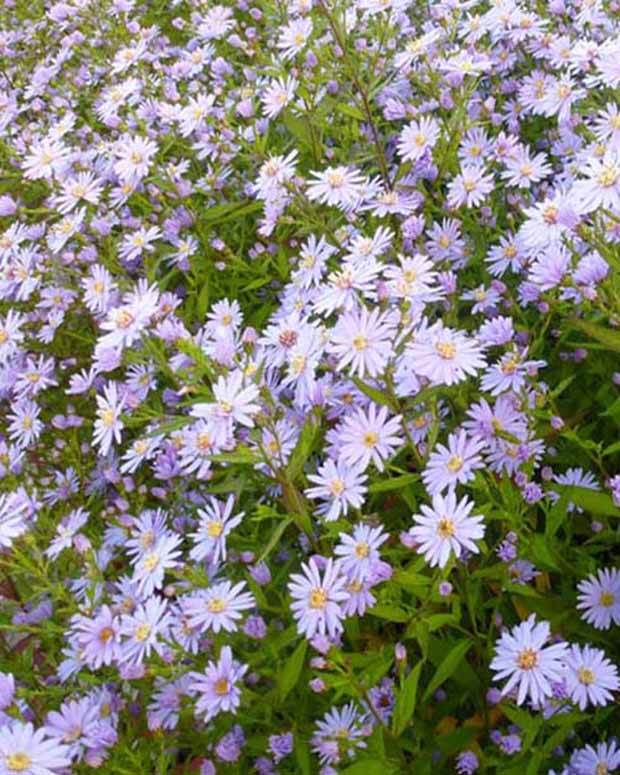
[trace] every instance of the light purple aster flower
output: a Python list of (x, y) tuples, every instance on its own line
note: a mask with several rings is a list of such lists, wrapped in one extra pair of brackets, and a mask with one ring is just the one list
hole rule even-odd
[(352, 757), (357, 748), (365, 748), (366, 744), (363, 739), (363, 726), (366, 722), (366, 716), (360, 712), (352, 702), (341, 708), (332, 708), (325, 715), (321, 721), (317, 722), (316, 731), (312, 739), (312, 750), (318, 754), (323, 764), (339, 764), (344, 757)]
[(446, 327), (439, 321), (429, 328), (419, 333), (413, 343), (408, 346), (407, 353), (412, 359), (413, 366), (416, 373), (428, 379), (434, 384), (452, 385), (476, 374), (478, 369), (483, 368), (486, 364), (479, 344), (462, 332)]
[(225, 646), (221, 649), (219, 658), (217, 662), (209, 661), (204, 674), (192, 672), (191, 676), (193, 680), (191, 691), (199, 695), (195, 709), (197, 714), (204, 717), (206, 723), (221, 712), (231, 712), (235, 713), (240, 704), (240, 691), (238, 684), (247, 671), (248, 666), (234, 660), (229, 646)]
[(502, 691), (503, 696), (507, 694), (514, 688), (518, 688), (517, 704), (521, 705), (528, 696), (536, 707), (553, 694), (553, 682), (561, 682), (564, 675), (567, 644), (563, 642), (544, 647), (550, 636), (550, 627), (548, 621), (537, 622), (534, 613), (529, 618), (509, 631), (504, 632), (496, 642), (496, 654), (489, 667), (496, 673), (493, 679), (497, 681), (509, 678)]
[(314, 559), (310, 559), (309, 564), (301, 563), (304, 575), (292, 573), (288, 588), (293, 600), (291, 607), (297, 622), (297, 631), (310, 639), (317, 633), (334, 637), (344, 630), (341, 622), (344, 616), (341, 604), (349, 597), (346, 587), (346, 577), (342, 575), (340, 564), (329, 558), (322, 577)]
[(25, 723), (15, 720), (0, 727), (0, 767), (2, 772), (8, 775), (18, 772), (24, 775), (55, 775), (69, 767), (71, 763), (68, 746), (62, 744), (56, 739), (48, 739), (44, 729), (35, 729), (31, 723)]
[(339, 434), (342, 445), (341, 450), (341, 459), (346, 463), (352, 466), (359, 465), (364, 471), (372, 461), (380, 472), (384, 470), (384, 463), (402, 443), (400, 432), (401, 415), (388, 419), (388, 409), (383, 405), (378, 411), (375, 404), (371, 403), (367, 413), (360, 408), (354, 415), (346, 417), (343, 423)]
[(211, 629), (216, 633), (221, 631), (232, 632), (237, 630), (238, 626), (237, 622), (242, 618), (242, 611), (250, 609), (255, 606), (254, 596), (249, 592), (243, 592), (247, 582), (241, 581), (234, 585), (229, 581), (223, 581), (189, 597), (184, 602), (184, 611), (191, 627), (197, 627), (203, 630)]
[(343, 571), (354, 581), (363, 582), (370, 576), (373, 565), (380, 559), (379, 548), (390, 536), (382, 532), (382, 527), (372, 527), (368, 525), (358, 525), (354, 528), (353, 535), (339, 533), (340, 543), (334, 548), (334, 553), (339, 556)]
[(335, 461), (329, 458), (318, 469), (316, 474), (309, 474), (308, 479), (316, 486), (305, 489), (305, 493), (309, 498), (325, 500), (317, 509), (319, 514), (323, 515), (326, 521), (333, 521), (348, 513), (350, 507), (358, 509), (362, 507), (367, 490), (366, 486), (367, 476), (355, 466), (349, 466), (342, 460)]
[(163, 644), (158, 641), (159, 636), (166, 637), (170, 621), (170, 616), (167, 612), (167, 600), (156, 597), (149, 597), (144, 604), (139, 604), (130, 615), (124, 615), (121, 620), (120, 630), (125, 639), (122, 643), (119, 661), (135, 664), (142, 664), (145, 658), (150, 656), (152, 651), (161, 654), (163, 650)]
[(423, 514), (414, 514), (413, 519), (418, 524), (409, 531), (418, 544), (418, 553), (424, 554), (426, 560), (432, 568), (437, 565), (441, 568), (445, 567), (452, 553), (459, 559), (464, 548), (474, 553), (479, 551), (475, 541), (483, 537), (485, 531), (483, 515), (470, 516), (474, 503), (466, 498), (457, 501), (454, 491), (449, 491), (444, 498), (439, 494), (433, 495), (432, 508), (425, 505), (419, 506)]
[(578, 645), (571, 645), (566, 656), (566, 687), (571, 700), (583, 711), (588, 704), (595, 705), (605, 705), (614, 699), (611, 692), (617, 691), (620, 686), (617, 669), (606, 657), (602, 650), (586, 645), (582, 648)]
[(232, 517), (232, 511), (235, 499), (235, 495), (230, 495), (226, 502), (222, 502), (211, 496), (205, 506), (197, 510), (200, 516), (199, 529), (188, 536), (196, 542), (190, 553), (190, 558), (198, 562), (208, 559), (216, 563), (226, 560), (226, 538), (233, 528), (240, 524), (244, 516), (244, 511)]
[(450, 434), (448, 440), (448, 446), (438, 444), (436, 450), (430, 455), (427, 465), (422, 474), (423, 481), (429, 493), (433, 495), (443, 492), (446, 488), (453, 490), (457, 484), (465, 484), (474, 478), (474, 470), (483, 467), (483, 462), (479, 453), (485, 446), (484, 441), (478, 438), (469, 438), (465, 432), (462, 430), (457, 433)]
[(354, 310), (340, 316), (332, 332), (329, 350), (339, 357), (338, 369), (349, 367), (350, 372), (360, 377), (368, 376), (376, 377), (383, 372), (392, 353), (392, 341), (395, 330), (395, 322), (388, 312), (381, 313), (376, 307), (370, 314), (365, 306), (358, 310)]
[(70, 701), (62, 704), (59, 711), (52, 711), (47, 715), (44, 730), (47, 736), (68, 746), (68, 753), (72, 759), (78, 760), (82, 759), (89, 741), (95, 734), (100, 718), (100, 711), (99, 704), (93, 701), (91, 697), (85, 697), (78, 701)]
[(605, 775), (614, 771), (620, 767), (620, 748), (615, 740), (608, 743), (600, 743), (595, 747), (588, 745), (574, 752), (570, 760), (570, 771), (576, 775)]
[(597, 629), (609, 629), (612, 624), (620, 625), (620, 570), (613, 568), (607, 568), (598, 570), (597, 575), (591, 575), (585, 580), (578, 584), (579, 594), (578, 598), (577, 609), (583, 611), (582, 617)]

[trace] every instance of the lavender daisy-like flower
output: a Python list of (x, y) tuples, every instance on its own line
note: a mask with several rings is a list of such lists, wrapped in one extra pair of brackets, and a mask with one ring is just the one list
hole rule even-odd
[(24, 723), (13, 719), (10, 722), (0, 727), (0, 770), (3, 774), (10, 775), (17, 773), (24, 775), (56, 775), (71, 765), (69, 754), (69, 748), (55, 739), (47, 739), (45, 729), (35, 729), (31, 723)]
[(359, 465), (364, 471), (372, 461), (380, 472), (384, 469), (384, 462), (393, 454), (396, 448), (402, 444), (400, 429), (401, 415), (388, 419), (388, 409), (383, 406), (378, 411), (375, 404), (371, 403), (367, 413), (360, 408), (354, 415), (346, 417), (340, 431), (340, 439), (342, 443), (340, 456), (343, 461), (352, 466)]
[(347, 579), (342, 574), (340, 563), (328, 560), (322, 577), (313, 557), (308, 564), (302, 563), (303, 574), (292, 574), (288, 587), (293, 601), (291, 608), (297, 623), (297, 631), (310, 640), (317, 632), (322, 635), (328, 634), (332, 639), (343, 630), (341, 622), (344, 616), (341, 604), (349, 597), (346, 587)]
[(576, 775), (606, 775), (614, 771), (620, 767), (620, 749), (616, 741), (613, 740), (608, 743), (600, 743), (595, 747), (588, 745), (574, 752), (570, 760), (570, 773)]
[(550, 626), (547, 621), (537, 622), (534, 613), (529, 618), (509, 631), (504, 632), (496, 642), (496, 654), (490, 665), (491, 669), (496, 673), (494, 680), (498, 681), (509, 678), (502, 691), (504, 696), (517, 687), (517, 704), (521, 705), (528, 696), (536, 707), (553, 694), (553, 683), (562, 681), (565, 673), (565, 664), (567, 644), (563, 642), (544, 647), (550, 636)]
[(230, 495), (225, 504), (211, 496), (205, 507), (198, 510), (200, 517), (199, 529), (188, 536), (194, 540), (195, 544), (190, 553), (190, 558), (199, 562), (208, 558), (214, 562), (226, 561), (226, 538), (233, 529), (241, 523), (244, 516), (244, 511), (232, 517), (232, 511), (235, 499), (234, 495)]
[(217, 634), (221, 629), (231, 633), (237, 630), (237, 623), (242, 617), (242, 611), (253, 608), (255, 604), (254, 596), (249, 592), (243, 592), (246, 585), (245, 581), (239, 582), (233, 586), (229, 580), (214, 585), (186, 599), (184, 609), (191, 627), (198, 627), (204, 630), (211, 629)]
[(422, 333), (408, 346), (407, 351), (412, 360), (414, 370), (419, 375), (427, 378), (434, 384), (452, 385), (476, 374), (478, 369), (483, 368), (486, 364), (479, 344), (462, 332), (445, 327), (442, 322), (438, 322)]
[(47, 716), (44, 730), (47, 736), (61, 743), (68, 745), (68, 752), (72, 759), (80, 760), (88, 746), (87, 741), (94, 738), (97, 733), (97, 726), (100, 719), (100, 709), (98, 703), (94, 702), (91, 697), (85, 697), (80, 700), (67, 702), (62, 704), (59, 711), (51, 711)]
[(362, 727), (366, 721), (366, 715), (361, 713), (352, 702), (341, 708), (332, 708), (325, 715), (321, 721), (317, 722), (316, 731), (312, 739), (312, 750), (318, 754), (323, 764), (337, 764), (345, 757), (353, 756), (356, 748), (365, 748), (366, 744), (363, 739)]
[(377, 308), (370, 312), (363, 306), (359, 311), (355, 310), (340, 317), (332, 333), (330, 351), (339, 357), (338, 368), (350, 367), (350, 372), (360, 377), (368, 376), (376, 377), (383, 372), (392, 353), (392, 341), (395, 329), (394, 322), (386, 312), (382, 313)]
[(347, 465), (344, 461), (328, 459), (319, 467), (316, 474), (308, 475), (309, 481), (316, 485), (305, 490), (305, 494), (310, 498), (326, 501), (317, 508), (318, 513), (324, 516), (326, 521), (333, 521), (348, 513), (349, 507), (362, 508), (367, 490), (366, 484), (367, 476), (356, 467)]
[(80, 659), (92, 669), (98, 669), (103, 665), (109, 665), (119, 657), (120, 634), (119, 621), (108, 605), (103, 605), (95, 617), (93, 618), (77, 614), (72, 621), (72, 628), (77, 636), (77, 641), (80, 651)]
[(28, 528), (26, 520), (29, 512), (29, 508), (27, 500), (21, 497), (18, 492), (0, 495), (0, 548), (7, 548), (11, 546), (14, 539), (23, 534)]
[(583, 711), (588, 704), (597, 705), (605, 705), (613, 700), (612, 692), (617, 691), (620, 686), (617, 669), (606, 657), (602, 650), (586, 645), (582, 648), (578, 645), (571, 645), (566, 656), (566, 687), (571, 700)]
[(434, 118), (422, 117), (419, 122), (414, 120), (400, 132), (397, 149), (399, 154), (404, 161), (410, 161), (414, 162), (421, 158), (427, 150), (432, 149), (436, 143), (440, 133), (440, 128), (438, 123)]
[(442, 492), (446, 489), (454, 489), (457, 484), (465, 484), (474, 478), (474, 471), (484, 466), (480, 453), (486, 444), (479, 438), (469, 438), (463, 429), (457, 433), (450, 434), (448, 440), (448, 446), (438, 444), (436, 450), (430, 455), (427, 465), (422, 474), (423, 481), (430, 495), (434, 495)]
[(221, 650), (218, 662), (209, 661), (204, 674), (192, 672), (191, 676), (193, 680), (192, 691), (199, 695), (195, 709), (196, 713), (203, 716), (206, 723), (221, 712), (231, 712), (235, 713), (240, 704), (240, 690), (237, 684), (247, 671), (248, 666), (234, 660), (229, 646), (224, 646)]
[(120, 661), (140, 664), (154, 651), (161, 655), (164, 646), (158, 640), (159, 636), (166, 637), (170, 621), (170, 616), (167, 612), (167, 600), (155, 597), (150, 597), (130, 614), (122, 617), (120, 630), (125, 639), (122, 644)]
[(578, 598), (577, 609), (583, 611), (582, 618), (591, 624), (597, 629), (609, 629), (612, 624), (620, 625), (620, 570), (613, 568), (600, 569), (596, 575), (591, 575), (585, 580), (578, 584)]
[(354, 581), (363, 582), (370, 576), (373, 565), (380, 559), (379, 548), (389, 537), (380, 527), (372, 527), (368, 525), (356, 525), (352, 535), (340, 533), (340, 543), (334, 548), (334, 553), (339, 556), (343, 571)]
[(459, 558), (463, 548), (477, 554), (479, 550), (474, 541), (483, 538), (485, 530), (482, 515), (470, 516), (474, 503), (466, 498), (457, 501), (455, 493), (450, 490), (445, 497), (437, 494), (433, 497), (432, 508), (425, 505), (420, 506), (422, 513), (412, 516), (417, 525), (410, 530), (410, 534), (418, 544), (418, 553), (422, 553), (431, 567), (437, 565), (441, 568), (445, 567), (452, 553)]

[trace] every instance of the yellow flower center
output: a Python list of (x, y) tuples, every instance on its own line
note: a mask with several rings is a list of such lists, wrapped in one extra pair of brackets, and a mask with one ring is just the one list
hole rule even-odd
[(329, 489), (333, 496), (337, 496), (341, 495), (345, 489), (345, 485), (342, 479), (336, 478), (330, 482)]
[(606, 607), (610, 607), (614, 604), (615, 600), (614, 596), (610, 591), (606, 591), (601, 593), (599, 600), (600, 605)]
[(455, 533), (455, 524), (453, 520), (447, 517), (443, 517), (439, 522), (437, 528), (437, 533), (442, 539), (446, 539), (452, 537)]
[(518, 667), (524, 670), (530, 670), (535, 668), (538, 664), (538, 656), (535, 650), (527, 648), (520, 652), (517, 659)]
[(204, 452), (208, 452), (212, 447), (212, 443), (211, 436), (206, 432), (202, 432), (197, 435), (196, 443), (200, 451)]
[(105, 627), (100, 631), (99, 636), (99, 640), (104, 643), (107, 643), (114, 635), (114, 630), (110, 627)]
[(446, 342), (440, 342), (435, 345), (435, 349), (442, 359), (449, 360), (453, 359), (456, 354), (456, 347), (452, 343)]
[(370, 546), (365, 542), (361, 542), (356, 545), (355, 550), (355, 555), (360, 559), (367, 558), (370, 552)]
[(316, 588), (311, 591), (309, 602), (311, 609), (322, 609), (326, 607), (328, 596), (326, 590), (322, 588)]
[(354, 349), (359, 352), (365, 350), (368, 346), (368, 339), (362, 335), (358, 335), (353, 338), (352, 343)]
[(144, 562), (144, 566), (147, 571), (151, 571), (155, 569), (160, 559), (158, 554), (152, 553), (145, 557)]
[(210, 613), (220, 613), (224, 611), (226, 607), (226, 603), (223, 599), (219, 598), (213, 598), (207, 603), (207, 608)]
[(151, 632), (151, 626), (146, 623), (142, 623), (137, 627), (135, 631), (134, 636), (136, 640), (142, 642), (146, 640), (149, 636)]
[(597, 181), (601, 186), (606, 187), (610, 187), (614, 185), (617, 181), (620, 174), (619, 170), (616, 168), (605, 164), (597, 177)]
[(110, 409), (105, 409), (101, 414), (101, 420), (104, 426), (108, 428), (113, 427), (115, 420), (115, 415), (114, 410)]
[(0, 344), (4, 344), (9, 338), (8, 334), (5, 330), (1, 329), (0, 330)]
[(578, 678), (579, 682), (585, 685), (589, 685), (593, 683), (595, 679), (594, 673), (591, 669), (585, 668), (580, 668), (578, 671)]
[(373, 448), (377, 443), (379, 439), (377, 432), (368, 431), (370, 432), (365, 433), (363, 437), (363, 443), (366, 448)]
[(223, 530), (223, 526), (220, 522), (213, 520), (208, 523), (207, 528), (207, 533), (209, 537), (213, 538), (217, 538), (222, 534)]
[(29, 768), (33, 760), (25, 752), (17, 752), (7, 756), (5, 761), (8, 769), (17, 772), (23, 771)]
[(229, 692), (229, 681), (225, 678), (221, 678), (215, 683), (214, 687), (216, 695), (223, 696)]
[(458, 455), (453, 455), (448, 461), (446, 465), (447, 469), (452, 473), (456, 473), (462, 469), (464, 461), (462, 457)]

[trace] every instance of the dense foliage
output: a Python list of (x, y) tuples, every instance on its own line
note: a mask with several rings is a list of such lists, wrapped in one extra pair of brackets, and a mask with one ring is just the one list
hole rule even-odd
[(236, 773), (462, 773), (598, 775), (620, 771), (618, 677), (620, 474), (620, 8), (616, 0), (465, 0), (221, 0), (3, 0), (0, 21), (0, 773)]

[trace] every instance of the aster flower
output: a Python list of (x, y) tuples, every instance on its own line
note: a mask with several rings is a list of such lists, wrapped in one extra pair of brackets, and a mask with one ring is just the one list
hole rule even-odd
[(154, 651), (161, 655), (163, 651), (163, 644), (159, 641), (159, 637), (166, 638), (171, 618), (167, 610), (167, 601), (156, 597), (149, 597), (145, 602), (138, 605), (130, 614), (122, 616), (120, 624), (120, 632), (123, 637), (119, 661), (140, 664)]
[(115, 150), (117, 160), (114, 165), (114, 171), (121, 181), (130, 184), (135, 184), (147, 175), (154, 156), (157, 152), (156, 142), (140, 137), (133, 138), (126, 135), (117, 144)]
[(436, 450), (431, 453), (427, 465), (422, 474), (422, 479), (430, 495), (443, 492), (446, 488), (453, 491), (457, 484), (465, 484), (474, 478), (474, 471), (484, 466), (479, 452), (484, 448), (484, 442), (476, 438), (469, 438), (463, 429), (457, 433), (450, 434), (448, 438), (448, 446), (438, 444)]
[(414, 162), (423, 156), (426, 152), (434, 147), (439, 137), (440, 132), (440, 128), (438, 123), (435, 119), (427, 117), (422, 117), (419, 122), (414, 120), (400, 132), (397, 149), (403, 161), (410, 161)]
[(254, 596), (249, 592), (243, 592), (247, 582), (241, 581), (234, 585), (229, 580), (216, 584), (185, 599), (183, 607), (190, 626), (199, 628), (203, 631), (210, 629), (217, 633), (221, 630), (228, 632), (233, 632), (237, 630), (238, 626), (237, 622), (242, 618), (242, 611), (250, 609), (255, 606)]
[(244, 516), (244, 512), (231, 516), (235, 498), (231, 494), (225, 503), (220, 502), (216, 498), (210, 497), (205, 507), (198, 510), (200, 518), (198, 531), (189, 535), (195, 541), (195, 545), (189, 554), (192, 559), (199, 562), (208, 558), (214, 562), (226, 561), (226, 538), (233, 529), (241, 523)]
[(366, 179), (357, 171), (353, 171), (343, 166), (328, 168), (321, 172), (313, 172), (309, 173), (315, 178), (307, 186), (307, 195), (310, 200), (337, 207), (345, 210), (354, 206), (361, 198)]
[(457, 501), (455, 493), (451, 490), (444, 497), (439, 494), (433, 495), (432, 508), (425, 505), (420, 506), (422, 514), (414, 514), (413, 519), (416, 524), (409, 533), (418, 544), (418, 552), (422, 554), (431, 567), (437, 566), (444, 568), (452, 553), (458, 559), (464, 549), (474, 553), (479, 551), (475, 541), (482, 538), (485, 532), (484, 517), (480, 515), (470, 516), (474, 503), (466, 498)]
[(107, 605), (103, 605), (97, 614), (92, 618), (82, 615), (76, 615), (72, 620), (72, 631), (75, 635), (80, 651), (80, 659), (92, 669), (98, 669), (103, 665), (109, 665), (118, 658), (120, 641), (119, 620)]
[(19, 492), (8, 493), (0, 494), (0, 549), (10, 547), (15, 539), (24, 533), (28, 528), (27, 519), (29, 515), (29, 508), (27, 500), (20, 496)]
[(282, 51), (282, 55), (285, 60), (292, 59), (304, 48), (312, 32), (313, 27), (311, 19), (307, 18), (298, 18), (293, 20), (282, 29), (276, 45)]
[(93, 443), (98, 444), (102, 456), (107, 454), (113, 442), (120, 443), (122, 430), (124, 425), (120, 418), (124, 405), (124, 401), (118, 395), (116, 383), (111, 381), (104, 388), (104, 396), (97, 395), (97, 418), (94, 425)]
[(322, 576), (314, 560), (312, 558), (308, 564), (302, 563), (303, 574), (292, 574), (288, 586), (293, 602), (291, 606), (297, 625), (298, 632), (310, 639), (317, 633), (334, 637), (342, 631), (341, 619), (345, 618), (340, 604), (349, 597), (345, 589), (346, 579), (342, 574), (340, 564), (329, 559)]
[(150, 551), (142, 555), (135, 567), (134, 578), (139, 585), (141, 592), (146, 596), (152, 595), (155, 590), (163, 586), (165, 571), (178, 565), (178, 559), (181, 553), (177, 546), (181, 543), (181, 537), (174, 535), (168, 534), (161, 537), (155, 544)]
[(357, 749), (366, 747), (363, 737), (362, 729), (367, 720), (366, 714), (361, 713), (353, 702), (340, 708), (332, 708), (325, 715), (321, 721), (317, 722), (316, 729), (312, 739), (312, 750), (318, 754), (323, 764), (338, 764), (346, 757), (351, 758)]
[(613, 568), (598, 569), (597, 574), (590, 575), (587, 579), (578, 584), (578, 598), (577, 609), (583, 611), (582, 618), (597, 629), (609, 629), (612, 624), (620, 625), (620, 570)]
[(318, 469), (316, 474), (309, 474), (307, 479), (315, 485), (305, 490), (305, 494), (311, 499), (320, 499), (326, 501), (317, 508), (319, 514), (323, 515), (326, 521), (332, 521), (348, 513), (349, 507), (358, 509), (362, 507), (367, 490), (366, 484), (367, 476), (355, 466), (351, 466), (340, 460), (335, 461), (329, 458)]
[(46, 735), (51, 739), (68, 746), (67, 752), (71, 759), (79, 761), (83, 758), (85, 751), (89, 746), (89, 742), (96, 738), (98, 725), (100, 720), (100, 708), (91, 697), (85, 697), (80, 700), (67, 702), (62, 704), (59, 711), (52, 711), (47, 715), (43, 729)]
[(359, 465), (361, 470), (365, 470), (372, 461), (378, 470), (383, 471), (384, 463), (402, 443), (400, 432), (401, 415), (388, 419), (388, 412), (386, 407), (381, 407), (378, 412), (375, 404), (371, 403), (367, 413), (360, 409), (353, 415), (345, 418), (339, 433), (342, 446), (340, 456), (342, 461), (351, 466)]
[(335, 547), (334, 552), (339, 558), (343, 572), (353, 581), (362, 582), (366, 581), (371, 574), (374, 565), (380, 560), (379, 547), (390, 537), (383, 532), (381, 527), (372, 527), (368, 525), (356, 525), (352, 535), (344, 533), (339, 533), (340, 543)]
[(552, 682), (559, 682), (563, 679), (567, 647), (563, 642), (545, 646), (550, 637), (550, 626), (547, 621), (537, 622), (534, 613), (526, 621), (503, 633), (496, 643), (495, 656), (490, 665), (491, 669), (495, 672), (494, 681), (509, 678), (502, 691), (503, 696), (507, 694), (514, 688), (518, 689), (517, 702), (520, 706), (527, 697), (537, 706), (553, 694)]
[(16, 720), (0, 726), (0, 765), (5, 773), (19, 772), (25, 775), (56, 775), (71, 765), (70, 754), (70, 749), (55, 739), (47, 739), (45, 728), (35, 730), (31, 723), (24, 723)]
[(462, 172), (453, 179), (449, 185), (447, 202), (450, 207), (457, 208), (465, 205), (468, 207), (475, 207), (481, 204), (494, 187), (493, 175), (485, 174), (483, 169), (477, 166), (463, 166)]
[(338, 368), (350, 367), (350, 372), (360, 377), (368, 376), (376, 377), (383, 372), (392, 353), (392, 342), (395, 331), (395, 322), (388, 312), (381, 313), (377, 308), (370, 312), (363, 306), (359, 311), (354, 311), (341, 315), (331, 334), (331, 343), (327, 350), (339, 357)]
[(209, 661), (204, 673), (190, 673), (193, 681), (191, 691), (199, 696), (195, 708), (197, 714), (203, 717), (205, 722), (209, 721), (221, 712), (230, 712), (235, 713), (240, 704), (240, 691), (238, 684), (247, 671), (248, 667), (233, 659), (232, 652), (229, 646), (225, 646), (221, 649), (219, 658), (217, 662)]
[(602, 650), (586, 645), (582, 647), (575, 645), (570, 645), (565, 658), (566, 668), (565, 682), (567, 691), (570, 698), (583, 711), (589, 705), (606, 705), (613, 700), (612, 692), (618, 691), (620, 683), (616, 666), (611, 663)]
[(604, 775), (608, 773), (613, 772), (620, 767), (620, 749), (617, 742), (614, 740), (607, 743), (600, 743), (595, 746), (588, 745), (574, 752), (570, 760), (571, 775)]
[(266, 117), (272, 119), (276, 117), (293, 99), (299, 83), (295, 78), (288, 76), (286, 80), (282, 79), (276, 79), (272, 80), (261, 96), (261, 101), (263, 105), (263, 112)]
[(462, 332), (448, 328), (439, 321), (434, 325), (418, 334), (412, 343), (408, 345), (407, 351), (413, 360), (413, 367), (418, 374), (427, 378), (434, 384), (442, 384), (451, 385), (466, 379), (467, 375), (475, 375), (478, 369), (485, 367), (485, 362), (480, 345)]

